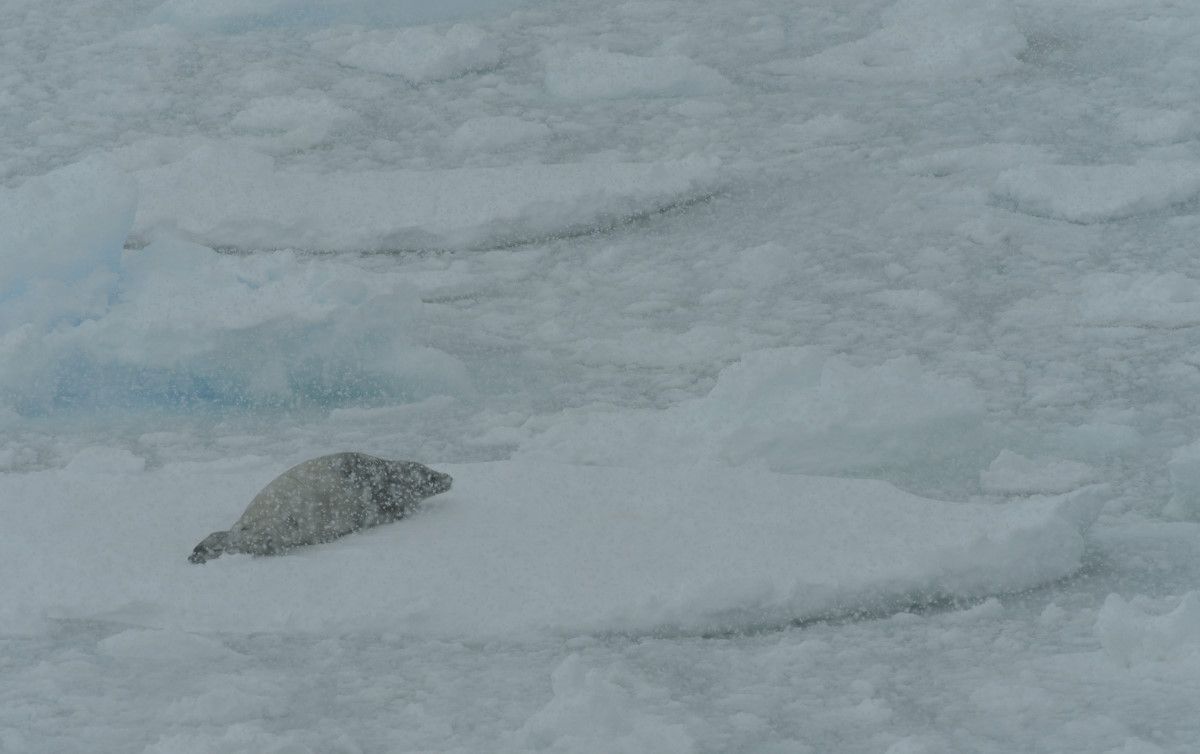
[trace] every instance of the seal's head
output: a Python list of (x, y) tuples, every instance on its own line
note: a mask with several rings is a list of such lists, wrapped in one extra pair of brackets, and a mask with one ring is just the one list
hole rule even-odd
[(401, 484), (417, 493), (418, 498), (423, 499), (450, 490), (453, 481), (450, 475), (436, 471), (416, 462), (406, 461), (396, 461), (393, 468), (394, 476), (393, 483)]
[(221, 555), (228, 545), (231, 533), (227, 530), (211, 534), (195, 547), (193, 553), (188, 557), (189, 562), (196, 564), (202, 564)]

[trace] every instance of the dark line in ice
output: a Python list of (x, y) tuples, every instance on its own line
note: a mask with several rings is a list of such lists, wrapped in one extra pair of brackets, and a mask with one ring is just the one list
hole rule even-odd
[[(623, 230), (650, 221), (656, 217), (669, 216), (716, 199), (726, 193), (721, 190), (713, 190), (630, 214), (594, 222), (568, 226), (560, 230), (533, 235), (515, 234), (490, 238), (478, 243), (452, 246), (400, 246), (391, 248), (334, 250), (330, 249), (300, 248), (292, 246), (264, 247), (249, 247), (230, 245), (210, 246), (217, 253), (240, 256), (279, 251), (292, 251), (303, 256), (316, 257), (334, 256), (439, 255), (449, 253), (495, 251), (526, 247), (556, 241), (587, 237), (596, 237)], [(127, 240), (124, 248), (130, 250), (142, 250), (150, 244), (143, 240), (134, 238)]]

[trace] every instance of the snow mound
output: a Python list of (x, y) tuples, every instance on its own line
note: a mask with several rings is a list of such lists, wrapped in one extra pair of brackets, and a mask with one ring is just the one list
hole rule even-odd
[(379, 171), (316, 173), (276, 168), (272, 158), (252, 151), (203, 146), (182, 160), (138, 173), (143, 195), (131, 236), (144, 242), (177, 236), (213, 247), (373, 251), (434, 248), (490, 247), (599, 227), (706, 196), (714, 189), (717, 173), (715, 161), (698, 157), (655, 163), (530, 164), (496, 168), (470, 168), (433, 171)]
[(218, 660), (237, 656), (236, 652), (229, 649), (217, 639), (178, 631), (141, 629), (134, 627), (99, 641), (98, 648), (102, 653), (114, 658), (152, 661), (157, 663), (168, 662), (181, 663)]
[(660, 698), (664, 692), (651, 686), (633, 674), (617, 670), (589, 668), (578, 654), (571, 654), (551, 674), (553, 698), (508, 738), (513, 751), (566, 751), (593, 754), (622, 754), (635, 751), (654, 752), (658, 754), (690, 754), (695, 751), (695, 742), (683, 725), (666, 723), (656, 716), (643, 711), (646, 701)]
[(487, 13), (510, 11), (521, 3), (517, 0), (439, 0), (435, 3), (410, 0), (237, 0), (167, 0), (150, 13), (149, 22), (157, 24), (170, 24), (184, 29), (233, 33), (284, 27), (312, 28), (341, 25), (389, 26), (423, 24)]
[[(0, 403), (27, 416), (67, 411), (162, 408), (286, 407), (394, 402), (470, 391), (463, 364), (444, 352), (415, 344), (410, 333), (419, 327), (422, 307), (418, 294), (393, 276), (374, 275), (334, 259), (300, 261), (292, 252), (278, 252), (247, 257), (219, 254), (208, 248), (180, 241), (164, 241), (120, 254), (109, 303), (91, 308), (89, 319), (59, 321), (52, 326), (30, 318), (0, 335)], [(72, 314), (70, 297), (55, 303), (60, 314)]]
[(1174, 205), (1194, 200), (1200, 193), (1200, 164), (1184, 161), (1142, 161), (1132, 165), (1025, 165), (1000, 172), (991, 192), (998, 200), (1012, 205), (1018, 211), (1032, 215), (1079, 223), (1105, 222), (1166, 209)]
[(1150, 662), (1195, 661), (1200, 655), (1200, 592), (1187, 592), (1174, 609), (1162, 615), (1148, 612), (1114, 594), (1109, 595), (1098, 615), (1095, 630), (1107, 655), (1115, 662), (1125, 667)]
[(1015, 164), (1022, 164), (1051, 161), (1056, 157), (1043, 146), (1009, 143), (989, 143), (967, 147), (939, 149), (930, 153), (898, 160), (899, 167), (908, 174), (941, 177), (962, 173), (990, 173), (993, 179), (1003, 170)]
[(1118, 114), (1116, 120), (1118, 128), (1121, 134), (1137, 143), (1148, 144), (1176, 143), (1188, 140), (1195, 135), (1200, 125), (1194, 112), (1186, 109), (1161, 109), (1129, 107)]
[(735, 465), (754, 463), (776, 472), (843, 473), (935, 463), (979, 444), (985, 412), (981, 399), (971, 383), (926, 372), (915, 356), (900, 357), (872, 367), (859, 367), (810, 347), (753, 351), (723, 370), (709, 395), (663, 410), (614, 411), (608, 406), (556, 416), (548, 427), (538, 418), (525, 429), (537, 433), (523, 440), (520, 451), (523, 456), (578, 463), (639, 467), (688, 465), (714, 462)]
[(355, 30), (348, 35), (316, 43), (317, 49), (330, 52), (344, 48), (336, 58), (339, 64), (371, 72), (399, 76), (414, 84), (449, 78), (497, 66), (501, 58), (500, 48), (493, 38), (474, 26), (458, 24), (443, 32), (431, 27), (404, 28), (395, 30)]
[(0, 588), (0, 632), (30, 630), (31, 617), (104, 619), (189, 633), (281, 631), (380, 632), (443, 636), (522, 636), (530, 633), (728, 631), (858, 611), (888, 610), (949, 597), (970, 597), (1022, 589), (1067, 575), (1080, 567), (1084, 530), (1095, 513), (1101, 490), (1092, 488), (1061, 497), (1036, 497), (1001, 505), (950, 503), (921, 498), (876, 481), (781, 475), (737, 469), (646, 470), (503, 462), (435, 467), (455, 476), (454, 488), (407, 520), (279, 557), (227, 556), (199, 567), (185, 561), (193, 545), (212, 530), (230, 526), (256, 491), (282, 469), (258, 466), (248, 473), (222, 464), (172, 464), (97, 484), (94, 475), (65, 470), (0, 475), (0, 498), (10, 502), (6, 525), (0, 532), (0, 568), (12, 576)]
[(1114, 273), (1094, 273), (1083, 277), (1078, 303), (1082, 323), (1095, 326), (1129, 326), (1159, 328), (1176, 328), (1200, 325), (1200, 281), (1172, 272), (1162, 274), (1148, 273), (1137, 275)]
[(1172, 492), (1172, 496), (1163, 512), (1169, 518), (1188, 520), (1200, 520), (1200, 441), (1175, 450), (1168, 464), (1168, 470)]
[(987, 493), (1010, 494), (1037, 493), (1063, 493), (1097, 481), (1097, 472), (1093, 467), (1080, 462), (1047, 457), (1032, 459), (1004, 450), (980, 476), (982, 489)]
[(240, 132), (266, 136), (273, 140), (270, 146), (273, 150), (284, 151), (310, 148), (318, 144), (326, 143), (338, 129), (357, 120), (357, 114), (337, 104), (322, 95), (314, 94), (305, 97), (285, 96), (272, 96), (255, 99), (250, 105), (236, 114), (230, 122), (231, 126)]
[(470, 119), (461, 124), (448, 139), (448, 144), (454, 149), (464, 152), (487, 152), (526, 142), (540, 140), (550, 135), (550, 128), (543, 123), (527, 120), (513, 116), (484, 116)]
[[(222, 752), (226, 754), (260, 754), (266, 752), (273, 754), (313, 754), (324, 749), (319, 746), (315, 749), (302, 742), (315, 737), (310, 732), (290, 730), (282, 734), (266, 730), (269, 726), (262, 722), (239, 722), (227, 726), (207, 726), (200, 732), (173, 733), (161, 735), (157, 741), (144, 749), (144, 754), (200, 754), (204, 752)], [(342, 751), (354, 751), (354, 748), (346, 747)]]
[(557, 47), (545, 53), (546, 69), (544, 83), (546, 91), (552, 96), (567, 100), (582, 101), (633, 98), (666, 97), (692, 97), (718, 94), (730, 89), (730, 83), (717, 71), (682, 55), (646, 57), (598, 50)]
[(1020, 65), (1017, 55), (1025, 49), (1026, 40), (1016, 27), (1013, 3), (1009, 0), (900, 0), (881, 12), (881, 29), (864, 38), (832, 47), (806, 59), (771, 64), (767, 69), (777, 73), (811, 75), (864, 81), (917, 81), (989, 77), (1009, 72)]

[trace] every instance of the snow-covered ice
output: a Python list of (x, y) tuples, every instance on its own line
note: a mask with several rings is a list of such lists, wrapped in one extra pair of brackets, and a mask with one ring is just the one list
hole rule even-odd
[(980, 485), (985, 492), (1001, 494), (1050, 493), (1070, 491), (1097, 480), (1098, 476), (1096, 469), (1084, 463), (1047, 457), (1030, 459), (1004, 449), (984, 472), (980, 473)]
[[(700, 157), (648, 163), (612, 162), (468, 168), (422, 171), (365, 171), (325, 173), (279, 170), (271, 156), (248, 150), (228, 150), (216, 146), (199, 148), (184, 159), (138, 173), (143, 198), (131, 233), (141, 243), (166, 238), (182, 238), (211, 246), (242, 249), (291, 248), (325, 251), (390, 251), (459, 248), (527, 242), (556, 235), (585, 232), (704, 198), (717, 189), (717, 161)], [(214, 195), (209, 188), (215, 183), (229, 183), (229, 189)]]
[(1012, 203), (1017, 210), (1051, 218), (1083, 223), (1103, 222), (1139, 214), (1150, 213), (1194, 200), (1200, 193), (1200, 164), (1173, 159), (1145, 161), (1132, 165), (1027, 165), (1005, 170), (998, 177), (993, 192), (999, 200)]
[(975, 78), (1005, 73), (1020, 65), (1018, 56), (1026, 47), (1026, 40), (1015, 24), (1015, 5), (1009, 0), (977, 0), (973, 2), (954, 0), (898, 0), (880, 12), (880, 28), (864, 37), (830, 47), (795, 63), (783, 62), (770, 66), (772, 71), (851, 79), (925, 81), (949, 77)]
[[(968, 382), (928, 373), (914, 355), (896, 358), (879, 365), (857, 367), (813, 348), (783, 348), (748, 352), (720, 372), (709, 394), (661, 410), (596, 408), (567, 412), (543, 429), (534, 419), (520, 448), (521, 456), (644, 469), (683, 465), (719, 464), (746, 465), (790, 473), (864, 472), (885, 467), (923, 467), (979, 454), (991, 441), (984, 427), (985, 413), (982, 398)], [(1082, 485), (1075, 484), (1056, 491), (1068, 491)]]
[[(1197, 95), (1200, 13), (1189, 3), (1117, 0), (698, 0), (601, 3), (567, 0), (0, 0), (0, 686), (0, 751), (224, 752), (922, 752), (1189, 753), (1200, 739), (1200, 429)], [(455, 487), (406, 520), (276, 558), (231, 556), (197, 567), (185, 557), (208, 532), (230, 526), (260, 487), (297, 461), (340, 449), (418, 460), (455, 475)]]
[[(263, 476), (214, 464), (171, 464), (142, 474), (142, 458), (98, 447), (84, 451), (64, 469), (0, 477), (0, 491), (18, 524), (7, 526), (0, 545), (5, 572), (29, 568), (42, 575), (36, 592), (5, 605), (0, 633), (22, 630), (30, 614), (73, 619), (103, 619), (174, 630), (229, 632), (383, 632), (455, 638), (527, 637), (547, 631), (568, 637), (581, 633), (725, 632), (1014, 591), (1070, 575), (1081, 566), (1084, 532), (1104, 500), (1103, 488), (1001, 506), (933, 501), (902, 492), (884, 482), (783, 475), (732, 469), (659, 472), (521, 462), (437, 466), (455, 477), (455, 489), (428, 502), (410, 521), (283, 558), (256, 560), (228, 556), (197, 569), (182, 559), (197, 531), (228, 528), (254, 492), (242, 480)], [(73, 541), (59, 540), (72, 557), (44, 545), (58, 532), (79, 531)], [(98, 521), (83, 521), (78, 500), (85, 493)], [(190, 513), (177, 527), (170, 522), (182, 507)], [(365, 573), (404, 575), (362, 581)], [(220, 489), (223, 505), (205, 504)], [(172, 507), (152, 504), (166, 497), (176, 501)], [(78, 574), (81, 561), (96, 566)]]
[(546, 55), (545, 87), (548, 93), (559, 98), (584, 101), (638, 97), (680, 97), (718, 94), (729, 86), (729, 82), (716, 70), (681, 55), (639, 56), (607, 51), (568, 48), (547, 50)]
[(324, 53), (337, 53), (337, 63), (367, 71), (400, 76), (412, 83), (417, 84), (458, 76), (495, 67), (501, 61), (501, 51), (495, 40), (478, 28), (464, 24), (456, 24), (444, 32), (427, 27), (369, 31), (319, 38), (313, 46)]

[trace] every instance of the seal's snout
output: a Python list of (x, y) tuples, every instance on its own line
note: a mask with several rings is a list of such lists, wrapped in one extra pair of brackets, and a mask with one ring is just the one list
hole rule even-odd
[(202, 564), (221, 555), (227, 546), (229, 540), (230, 532), (224, 531), (212, 533), (196, 546), (188, 559), (192, 564)]
[(432, 477), (433, 486), (437, 493), (445, 492), (451, 488), (453, 480), (452, 477), (448, 474), (437, 472), (433, 472), (433, 479)]

